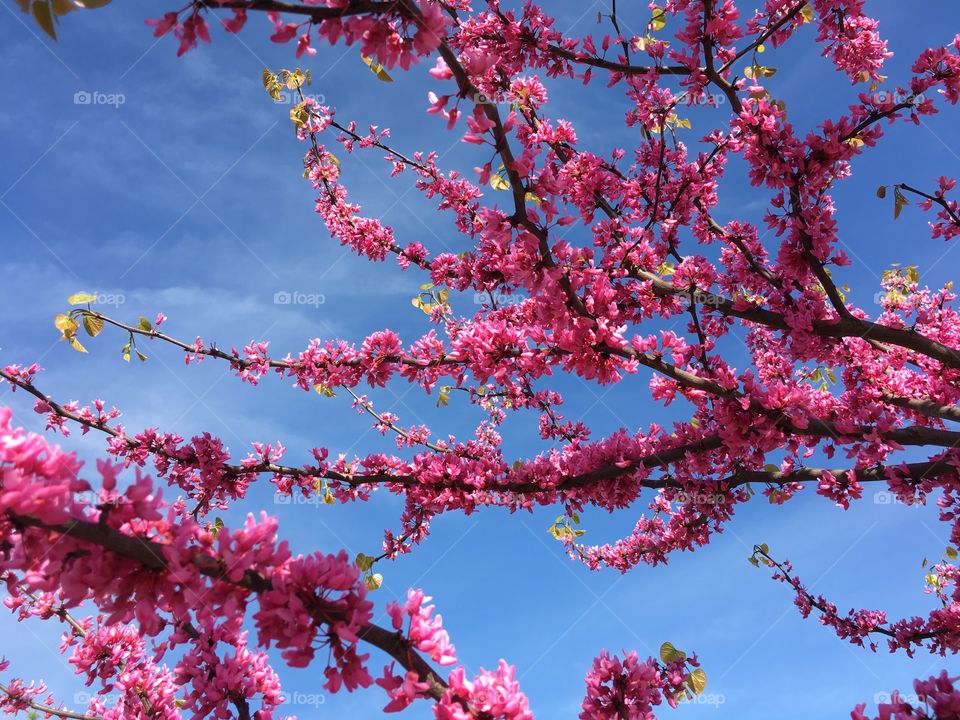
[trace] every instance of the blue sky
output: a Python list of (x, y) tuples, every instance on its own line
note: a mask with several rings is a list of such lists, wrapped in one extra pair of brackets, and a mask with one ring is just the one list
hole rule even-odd
[[(0, 109), (0, 226), (5, 310), (0, 321), (0, 363), (39, 361), (46, 369), (38, 383), (59, 400), (103, 398), (121, 409), (128, 429), (156, 426), (188, 436), (209, 429), (242, 455), (251, 441), (283, 441), (294, 463), (314, 444), (353, 454), (391, 448), (343, 398), (321, 399), (271, 377), (258, 389), (242, 384), (213, 361), (188, 369), (173, 348), (149, 347), (147, 364), (121, 362), (122, 336), (105, 331), (81, 357), (59, 342), (51, 321), (73, 291), (88, 290), (123, 298), (110, 312), (127, 320), (164, 311), (174, 337), (202, 336), (227, 347), (266, 338), (277, 355), (302, 348), (311, 337), (358, 339), (375, 330), (393, 326), (408, 340), (427, 330), (424, 316), (408, 304), (424, 276), (356, 259), (328, 237), (300, 171), (303, 147), (295, 142), (285, 106), (274, 105), (261, 88), (261, 69), (297, 66), (292, 47), (270, 44), (266, 18), (255, 14), (239, 38), (215, 30), (214, 43), (177, 60), (172, 38), (154, 39), (142, 20), (172, 8), (155, 3), (123, 3), (66, 18), (54, 45), (9, 3), (0, 12), (0, 45), (8, 78), (7, 100)], [(386, 585), (373, 597), (380, 607), (412, 585), (433, 595), (463, 662), (472, 672), (504, 658), (515, 665), (538, 718), (576, 717), (583, 692), (582, 676), (600, 648), (654, 654), (663, 640), (699, 653), (709, 679), (707, 702), (663, 711), (664, 718), (765, 718), (774, 712), (845, 718), (856, 703), (957, 663), (951, 658), (889, 656), (852, 648), (794, 610), (788, 590), (745, 562), (752, 544), (766, 541), (776, 555), (792, 559), (800, 575), (843, 608), (882, 607), (893, 616), (925, 614), (934, 602), (922, 593), (921, 559), (940, 557), (948, 535), (933, 511), (876, 503), (872, 489), (847, 513), (807, 491), (782, 508), (753, 500), (710, 546), (655, 569), (590, 572), (568, 560), (546, 532), (556, 510), (511, 516), (497, 509), (436, 519), (431, 536), (414, 554), (382, 568)], [(854, 165), (854, 176), (835, 191), (842, 239), (855, 264), (839, 273), (857, 301), (871, 309), (882, 270), (897, 262), (917, 264), (931, 285), (956, 278), (952, 246), (929, 239), (925, 216), (912, 207), (894, 224), (891, 205), (875, 199), (876, 185), (902, 181), (929, 188), (938, 175), (960, 175), (960, 133), (953, 112), (915, 126), (902, 123)], [(339, 119), (389, 127), (399, 149), (439, 149), (446, 167), (472, 168), (477, 158), (425, 110), (427, 90), (437, 87), (422, 65), (388, 85), (375, 81), (354, 48), (338, 46), (307, 61), (315, 79), (311, 90), (337, 109)], [(263, 507), (281, 517), (284, 535), (298, 551), (378, 551), (384, 527), (395, 527), (401, 503), (387, 495), (358, 506), (276, 505), (265, 483), (226, 519)], [(467, 249), (447, 217), (437, 215), (405, 178), (388, 179), (379, 152), (344, 158), (344, 182), (365, 211), (390, 223), (402, 241), (420, 240), (434, 251)], [(764, 62), (781, 68), (771, 85), (801, 129), (838, 115), (855, 98), (853, 89), (820, 58), (808, 27), (784, 51), (768, 51)], [(896, 83), (923, 46), (948, 42), (960, 26), (960, 6), (945, 0), (915, 6), (889, 0), (867, 3), (896, 55), (887, 68)], [(645, 373), (612, 388), (564, 380), (568, 413), (601, 433), (684, 416), (682, 406), (665, 412), (647, 401)], [(24, 625), (2, 612), (0, 653), (10, 658), (14, 675), (42, 679), (70, 706), (82, 686), (56, 651), (60, 629), (40, 622)], [(625, 101), (597, 84), (551, 83), (550, 115), (575, 121), (583, 145), (598, 150), (632, 142), (622, 122)], [(319, 669), (281, 672), (299, 718), (377, 717), (386, 701), (381, 690), (324, 697)], [(478, 417), (455, 398), (443, 411), (403, 383), (369, 394), (379, 407), (462, 435)], [(746, 185), (742, 166), (732, 163), (717, 218), (759, 221), (768, 197)], [(575, 34), (594, 32), (601, 3), (549, 3), (560, 28)], [(641, 508), (611, 516), (588, 511), (583, 522), (593, 543), (628, 533)], [(539, 447), (534, 416), (517, 416), (504, 429), (508, 455), (530, 455)], [(43, 429), (26, 396), (1, 389), (19, 424)], [(728, 116), (723, 109), (693, 113), (689, 143)], [(277, 291), (323, 295), (317, 306), (275, 304)], [(104, 447), (98, 438), (69, 438), (63, 443), (91, 459)], [(76, 104), (77, 92), (124, 96), (120, 105)], [(642, 27), (648, 13), (636, 8), (622, 18), (627, 27)], [(407, 718), (432, 717), (427, 702), (407, 710)], [(730, 351), (742, 367), (744, 350), (732, 341)], [(472, 297), (456, 298), (469, 313)]]

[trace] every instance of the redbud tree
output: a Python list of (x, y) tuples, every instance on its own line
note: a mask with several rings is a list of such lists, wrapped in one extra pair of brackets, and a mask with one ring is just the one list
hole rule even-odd
[[(840, 611), (831, 599), (811, 593), (786, 558), (759, 544), (748, 559), (787, 587), (798, 609), (857, 647), (953, 655), (960, 647), (960, 595), (956, 549), (960, 542), (960, 317), (952, 288), (923, 286), (913, 265), (885, 272), (876, 308), (850, 302), (833, 194), (862, 156), (884, 141), (885, 128), (949, 110), (960, 100), (960, 39), (922, 51), (903, 77), (886, 78), (887, 44), (861, 0), (662, 0), (645, 8), (642, 33), (624, 32), (615, 4), (595, 35), (571, 36), (558, 31), (547, 6), (482, 0), (193, 0), (146, 23), (187, 54), (219, 32), (242, 33), (250, 17), (264, 13), (274, 43), (292, 43), (301, 67), (263, 70), (265, 92), (295, 94), (289, 117), (305, 150), (302, 168), (329, 236), (371, 262), (392, 264), (421, 288), (413, 303), (423, 314), (424, 334), (404, 339), (388, 328), (355, 342), (309, 339), (298, 353), (275, 357), (263, 338), (229, 350), (211, 340), (172, 337), (163, 330), (164, 314), (132, 321), (94, 310), (92, 294), (78, 292), (54, 325), (75, 351), (100, 335), (120, 337), (125, 360), (166, 345), (189, 363), (222, 363), (252, 386), (274, 373), (298, 391), (347, 394), (380, 432), (396, 437), (396, 452), (353, 456), (334, 448), (312, 447), (307, 465), (285, 464), (282, 444), (254, 443), (248, 455), (233, 458), (218, 437), (125, 427), (109, 404), (59, 401), (44, 392), (37, 364), (8, 364), (0, 373), (12, 389), (32, 395), (51, 432), (101, 436), (106, 446), (93, 472), (43, 437), (18, 429), (9, 410), (0, 410), (0, 571), (13, 612), (63, 625), (62, 651), (94, 694), (85, 713), (71, 712), (40, 683), (21, 680), (4, 660), (0, 708), (71, 718), (270, 718), (284, 716), (281, 680), (285, 667), (312, 667), (326, 692), (382, 692), (386, 713), (428, 703), (438, 720), (528, 720), (534, 715), (508, 661), (469, 676), (423, 589), (385, 606), (387, 624), (373, 623), (381, 565), (427, 541), (432, 518), (497, 506), (522, 513), (540, 505), (561, 508), (551, 531), (575, 563), (625, 572), (707, 544), (747, 501), (783, 504), (804, 489), (846, 509), (872, 483), (909, 505), (935, 502), (953, 544), (926, 577), (940, 607), (925, 615), (894, 619), (881, 610)], [(383, 126), (362, 127), (309, 94), (310, 69), (328, 45), (354, 45), (380, 81), (426, 63), (434, 90), (410, 108), (477, 151), (471, 174), (443, 167), (437, 151), (398, 147)], [(365, 502), (377, 491), (402, 497), (404, 510), (376, 557), (322, 548), (309, 555), (292, 555), (275, 520), (264, 513), (232, 528), (216, 515), (266, 481), (281, 495), (317, 495), (328, 504)], [(658, 658), (599, 650), (585, 678), (582, 720), (647, 718), (704, 690), (708, 678), (696, 656), (664, 643)], [(352, 201), (338, 153), (384, 158), (383, 173), (411, 184), (449, 218), (469, 249), (456, 255), (402, 236)], [(851, 83), (851, 101), (804, 134), (795, 130), (766, 59), (787, 43), (811, 43)], [(641, 417), (604, 438), (563, 412), (563, 376), (608, 386), (645, 372), (652, 404), (688, 407), (687, 421), (660, 423)], [(636, 143), (598, 155), (578, 139), (578, 127), (552, 112), (547, 86), (595, 84), (630, 107), (622, 119)], [(457, 437), (378, 409), (363, 391), (389, 384), (409, 384), (443, 404), (473, 405), (484, 417), (470, 437)], [(892, 179), (876, 191), (898, 217), (909, 204), (929, 213), (929, 242), (951, 242), (960, 232), (954, 179), (934, 176), (920, 188)], [(895, 693), (877, 709), (881, 718), (960, 718), (960, 690), (945, 672), (916, 680), (909, 700)], [(717, 220), (729, 160), (745, 162), (752, 191), (766, 206), (762, 223)], [(585, 509), (634, 510), (639, 517), (629, 535), (609, 544), (586, 544), (578, 515)], [(523, 458), (503, 452), (503, 423), (513, 414), (535, 419), (547, 449)], [(54, 36), (64, 14), (106, 2), (22, 0), (41, 29)], [(745, 336), (749, 361), (735, 364), (722, 348), (734, 330)], [(694, 131), (683, 111), (698, 104), (715, 125)], [(478, 306), (456, 301), (466, 293), (484, 298)]]

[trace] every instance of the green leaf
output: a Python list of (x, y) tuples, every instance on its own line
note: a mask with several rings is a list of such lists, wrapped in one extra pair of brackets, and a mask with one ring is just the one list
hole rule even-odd
[(141, 316), (138, 323), (137, 327), (141, 330), (148, 332), (152, 331), (152, 325), (150, 321), (145, 317)]
[(953, 560), (957, 559), (958, 555), (958, 550), (951, 546), (946, 547), (946, 555), (949, 559)]
[(73, 305), (86, 305), (84, 304), (95, 302), (98, 297), (92, 293), (78, 292), (67, 298), (67, 302)]
[(371, 568), (374, 562), (374, 558), (363, 553), (358, 553), (355, 560), (355, 563), (360, 570), (365, 572)]
[(778, 473), (780, 470), (779, 466), (771, 463), (764, 466), (764, 470), (771, 473)]
[(759, 567), (759, 562), (757, 558), (753, 555), (752, 555), (747, 558), (750, 563), (755, 567)]

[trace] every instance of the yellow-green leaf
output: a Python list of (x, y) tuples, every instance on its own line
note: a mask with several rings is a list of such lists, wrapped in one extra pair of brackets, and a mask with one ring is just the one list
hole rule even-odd
[(660, 648), (660, 657), (664, 662), (669, 663), (680, 660), (684, 660), (686, 656), (684, 652), (679, 650), (669, 642), (664, 642)]
[(653, 10), (653, 14), (648, 24), (649, 29), (653, 32), (656, 32), (663, 29), (666, 25), (666, 13), (661, 9), (654, 7)]
[(303, 103), (299, 103), (292, 108), (291, 108), (289, 116), (292, 123), (298, 128), (304, 127), (310, 119), (310, 109)]
[(814, 15), (814, 11), (811, 5), (808, 3), (801, 9), (800, 13), (803, 18), (805, 23), (809, 23), (813, 21)]
[(67, 302), (72, 305), (87, 304), (96, 301), (97, 296), (94, 294), (83, 292), (79, 292), (68, 297)]
[(305, 81), (306, 77), (302, 71), (299, 68), (293, 71), (287, 72), (286, 79), (286, 85), (288, 89), (294, 90), (302, 86)]
[(382, 574), (378, 573), (375, 573), (365, 578), (365, 582), (367, 589), (371, 590), (371, 591), (379, 589), (382, 586), (383, 578)]
[(67, 340), (73, 349), (79, 352), (83, 353), (87, 353), (86, 349), (79, 341), (76, 336), (71, 334), (70, 336), (65, 336)]
[(499, 174), (494, 174), (490, 176), (489, 184), (492, 188), (499, 191), (505, 191), (510, 189), (510, 183)]
[(908, 199), (904, 196), (899, 187), (895, 187), (894, 190), (895, 199), (894, 212), (894, 220), (898, 219), (904, 207), (909, 204)]
[(152, 331), (152, 325), (149, 320), (145, 317), (141, 316), (138, 323), (138, 328), (143, 331), (148, 332)]
[(371, 58), (361, 54), (361, 58), (379, 80), (383, 82), (393, 82), (392, 78), (384, 69), (382, 65)]
[(264, 68), (262, 75), (262, 80), (264, 88), (269, 92), (270, 88), (274, 83), (276, 79), (275, 75), (268, 68)]
[(85, 330), (90, 337), (95, 337), (104, 329), (104, 320), (99, 317), (91, 315), (84, 315), (82, 321), (83, 326)]
[(55, 327), (62, 332), (65, 337), (73, 335), (79, 327), (77, 323), (71, 316), (64, 314), (59, 314), (55, 316)]
[(953, 560), (957, 559), (958, 555), (958, 550), (951, 546), (946, 547), (946, 555), (949, 559)]
[(704, 670), (698, 668), (688, 674), (686, 681), (687, 685), (694, 694), (699, 696), (705, 690), (707, 683), (707, 677)]

